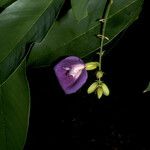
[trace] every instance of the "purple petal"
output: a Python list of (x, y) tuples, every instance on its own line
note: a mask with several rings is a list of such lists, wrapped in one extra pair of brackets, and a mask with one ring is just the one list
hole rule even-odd
[(79, 58), (75, 56), (71, 56), (69, 57), (68, 57), (59, 62), (54, 68), (55, 73), (60, 84), (62, 88), (66, 94), (71, 94), (76, 92), (83, 86), (87, 79), (87, 72), (84, 68), (84, 62)]

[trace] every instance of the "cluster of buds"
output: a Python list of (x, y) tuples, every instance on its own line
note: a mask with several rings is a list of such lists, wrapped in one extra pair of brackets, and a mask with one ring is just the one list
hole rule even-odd
[[(98, 99), (100, 99), (104, 93), (105, 96), (108, 96), (110, 92), (109, 91), (108, 87), (107, 86), (101, 79), (103, 76), (104, 72), (100, 70), (96, 72), (96, 76), (97, 80), (89, 86), (88, 90), (87, 91), (88, 94), (95, 93), (97, 94)], [(98, 65), (100, 65), (99, 62), (90, 62), (85, 64), (85, 69), (89, 71), (89, 70), (93, 70), (101, 66)]]

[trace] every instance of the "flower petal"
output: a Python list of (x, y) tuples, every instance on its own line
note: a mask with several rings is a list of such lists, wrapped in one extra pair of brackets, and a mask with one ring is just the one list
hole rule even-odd
[[(66, 94), (71, 94), (76, 92), (83, 86), (87, 79), (88, 75), (87, 76), (87, 71), (85, 69), (79, 70), (81, 72), (78, 72), (76, 70), (77, 69), (83, 68), (82, 66), (84, 65), (85, 65), (83, 61), (79, 58), (75, 56), (70, 56), (60, 61), (54, 68), (55, 73), (60, 84), (62, 88)], [(76, 69), (75, 70), (75, 73), (77, 72), (77, 74), (77, 76), (73, 76), (72, 73), (72, 69)], [(76, 66), (79, 68), (74, 68), (72, 67), (77, 67)], [(71, 74), (69, 74), (69, 70), (71, 73)], [(81, 66), (80, 68), (79, 65), (81, 65)]]

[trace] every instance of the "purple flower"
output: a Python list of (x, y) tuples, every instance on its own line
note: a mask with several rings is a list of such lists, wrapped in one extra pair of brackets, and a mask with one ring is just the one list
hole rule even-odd
[(70, 94), (74, 93), (80, 89), (83, 86), (87, 79), (87, 71), (85, 69), (85, 65), (83, 61), (79, 58), (75, 56), (70, 56), (60, 61), (54, 68), (55, 73), (60, 84), (62, 88), (66, 94)]

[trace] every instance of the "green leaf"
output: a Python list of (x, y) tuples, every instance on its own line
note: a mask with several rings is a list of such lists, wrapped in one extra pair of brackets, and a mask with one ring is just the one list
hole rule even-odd
[(40, 42), (45, 35), (55, 19), (58, 14), (61, 7), (64, 1), (65, 0), (19, 0), (14, 3), (5, 9), (0, 15), (0, 47), (1, 45), (0, 52), (0, 84), (4, 82), (7, 79), (20, 63), (27, 52), (26, 51), (26, 45), (37, 41)]
[[(84, 18), (79, 22), (76, 20), (71, 9), (63, 18), (56, 22), (52, 29), (51, 29), (41, 43), (36, 43), (31, 52), (29, 59), (29, 65), (36, 67), (49, 65), (56, 59), (61, 56), (70, 55), (75, 55), (80, 57), (84, 57), (93, 52), (97, 50), (100, 46), (100, 40), (95, 36), (99, 33), (100, 27), (99, 20), (102, 16), (104, 9), (106, 1), (102, 0), (100, 1), (94, 5), (93, 9), (92, 11), (92, 7), (88, 8), (90, 12), (87, 17)], [(109, 41), (105, 41), (105, 44), (107, 44), (111, 41), (121, 32), (132, 24), (138, 17), (142, 7), (143, 0), (114, 0), (114, 2), (111, 8), (108, 19), (106, 29), (106, 36), (110, 39)], [(98, 1), (96, 0), (92, 0), (96, 2)]]
[(150, 81), (149, 84), (145, 90), (144, 89), (144, 93), (150, 91)]
[(29, 100), (30, 98), (29, 93), (29, 89), (27, 80), (26, 75), (26, 62), (24, 59), (22, 62), (11, 75), (4, 83), (0, 85), (0, 150), (23, 150), (23, 149), (25, 142), (27, 133), (29, 118), (29, 111), (30, 105)]
[(89, 2), (89, 0), (71, 0), (72, 9), (74, 14), (78, 21), (80, 21), (80, 20), (88, 15), (88, 10), (87, 10)]

